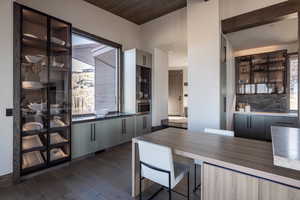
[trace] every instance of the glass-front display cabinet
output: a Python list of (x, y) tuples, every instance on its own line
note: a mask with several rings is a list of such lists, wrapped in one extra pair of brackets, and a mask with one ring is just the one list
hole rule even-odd
[(238, 57), (236, 59), (237, 83), (236, 81), (237, 90), (236, 94), (282, 94), (286, 93), (287, 79), (287, 50), (281, 50), (279, 51), (271, 52), (253, 55)]
[(15, 123), (16, 127), (14, 133), (15, 144), (19, 144), (19, 160), (16, 158), (17, 152), (14, 152), (14, 162), (18, 162), (14, 168), (15, 171), (19, 168), (21, 176), (62, 163), (69, 161), (71, 157), (70, 153), (71, 141), (71, 71), (71, 24), (23, 6), (16, 3), (14, 8), (15, 16), (15, 65), (14, 63), (16, 75), (14, 79), (15, 89), (14, 97), (15, 105)]

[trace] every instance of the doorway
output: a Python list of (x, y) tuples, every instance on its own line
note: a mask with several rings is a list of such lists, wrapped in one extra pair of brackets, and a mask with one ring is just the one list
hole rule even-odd
[(185, 105), (184, 104), (184, 97), (185, 99), (184, 90), (184, 70), (180, 69), (171, 69), (173, 70), (169, 70), (169, 88), (168, 109), (168, 113), (169, 117), (168, 118), (169, 126), (182, 128), (186, 128), (187, 126), (187, 109)]
[(168, 109), (169, 107), (168, 112), (169, 116), (183, 116), (183, 103), (182, 99), (183, 93), (183, 70), (169, 70), (169, 97), (168, 104), (169, 102)]

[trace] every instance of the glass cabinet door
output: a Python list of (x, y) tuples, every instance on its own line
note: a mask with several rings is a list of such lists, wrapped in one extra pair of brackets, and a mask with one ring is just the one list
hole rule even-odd
[(21, 25), (21, 65), (21, 84), (20, 102), (21, 108), (21, 128), (22, 132), (21, 137), (21, 148), (22, 154), (21, 165), (21, 169), (25, 171), (29, 170), (37, 169), (46, 165), (47, 154), (45, 154), (47, 147), (47, 136), (46, 131), (48, 126), (47, 121), (47, 101), (48, 97), (47, 93), (48, 79), (48, 68), (47, 45), (47, 16), (40, 14), (24, 8), (21, 11), (22, 18)]
[(50, 162), (57, 162), (64, 159), (69, 157), (70, 137), (69, 128), (71, 121), (71, 107), (70, 100), (71, 66), (70, 67), (71, 61), (71, 29), (70, 25), (61, 21), (50, 18), (50, 36), (49, 40), (50, 44), (49, 75), (49, 106), (50, 110), (49, 127), (50, 125), (49, 133), (50, 143), (49, 158)]

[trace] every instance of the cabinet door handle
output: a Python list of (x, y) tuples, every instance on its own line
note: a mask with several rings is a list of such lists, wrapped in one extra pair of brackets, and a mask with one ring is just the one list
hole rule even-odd
[(91, 124), (91, 129), (90, 136), (90, 140), (93, 141), (93, 124)]
[(94, 123), (94, 141), (96, 141), (96, 127)]
[(146, 129), (147, 127), (147, 118), (145, 117), (143, 117), (143, 129)]
[(252, 128), (252, 116), (250, 116), (249, 119), (250, 128)]

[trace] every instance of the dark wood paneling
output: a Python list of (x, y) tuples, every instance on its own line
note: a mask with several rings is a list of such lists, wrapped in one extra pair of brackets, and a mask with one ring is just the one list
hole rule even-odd
[(140, 25), (147, 22), (164, 15), (174, 11), (181, 8), (186, 7), (188, 1), (184, 0), (121, 0), (123, 1), (117, 0), (85, 0), (85, 1), (110, 12), (126, 19)]
[(224, 34), (225, 34), (242, 30), (274, 22), (279, 21), (283, 19), (288, 15), (290, 14), (297, 13), (300, 9), (300, 1), (291, 0), (286, 2), (281, 3), (260, 9), (240, 15), (230, 18), (223, 20), (222, 21), (222, 30)]

